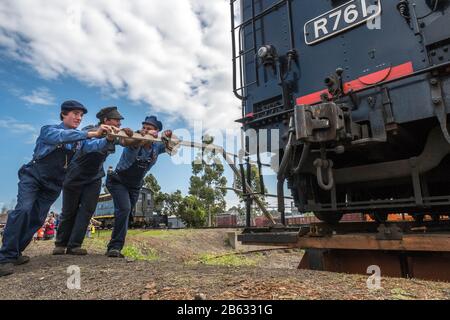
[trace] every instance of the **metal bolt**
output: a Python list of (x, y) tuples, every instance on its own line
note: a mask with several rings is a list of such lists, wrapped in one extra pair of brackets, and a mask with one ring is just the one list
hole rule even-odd
[(441, 98), (433, 98), (432, 100), (433, 104), (437, 104), (436, 105), (441, 103), (442, 99), (441, 101)]

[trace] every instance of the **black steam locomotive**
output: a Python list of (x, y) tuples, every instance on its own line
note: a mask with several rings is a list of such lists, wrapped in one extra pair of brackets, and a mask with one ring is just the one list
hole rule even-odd
[(388, 213), (409, 213), (419, 222), (426, 213), (437, 217), (450, 213), (450, 137), (447, 122), (450, 107), (450, 0), (231, 0), (234, 76), (234, 93), (242, 102), (242, 118), (238, 120), (245, 129), (280, 129), (278, 183), (279, 210), (284, 217), (283, 185), (286, 180), (299, 210), (303, 212), (313, 211), (320, 220), (331, 223), (338, 222), (345, 213), (362, 212), (371, 214), (379, 221), (386, 220)]
[[(164, 225), (167, 226), (168, 222), (167, 216), (158, 214), (154, 214), (154, 209), (153, 194), (150, 189), (143, 187), (140, 192), (138, 200), (130, 215), (129, 226), (131, 228), (159, 228)], [(99, 198), (95, 212), (93, 216), (94, 219), (102, 223), (102, 227), (109, 229), (113, 227), (114, 223), (114, 203), (111, 194), (106, 193), (99, 196)]]

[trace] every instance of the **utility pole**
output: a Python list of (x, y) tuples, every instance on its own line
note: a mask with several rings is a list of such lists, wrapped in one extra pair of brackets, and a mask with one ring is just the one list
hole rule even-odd
[(208, 206), (208, 227), (212, 227), (211, 214), (210, 206)]

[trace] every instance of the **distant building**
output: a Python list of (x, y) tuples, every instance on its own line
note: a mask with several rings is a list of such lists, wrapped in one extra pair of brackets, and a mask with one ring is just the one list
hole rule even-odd
[(231, 208), (227, 211), (225, 213), (217, 214), (215, 218), (215, 226), (218, 227), (229, 227), (244, 226), (245, 224), (245, 215), (242, 215), (236, 207), (232, 207), (234, 208)]
[(185, 223), (178, 217), (174, 215), (167, 217), (168, 223), (167, 227), (170, 229), (181, 229), (186, 227)]
[(215, 226), (218, 227), (233, 227), (237, 226), (237, 215), (233, 214), (225, 213), (224, 214), (220, 214), (216, 215), (216, 221)]

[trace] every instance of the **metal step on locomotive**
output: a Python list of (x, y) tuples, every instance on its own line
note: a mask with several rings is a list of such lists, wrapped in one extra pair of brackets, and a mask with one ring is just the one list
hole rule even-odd
[[(245, 130), (279, 129), (278, 210), (284, 223), (284, 197), (283, 186), (286, 181), (299, 212), (312, 212), (322, 221), (331, 224), (339, 222), (344, 214), (357, 212), (369, 214), (380, 223), (386, 222), (389, 213), (409, 214), (419, 223), (425, 215), (431, 215), (436, 223), (450, 213), (450, 136), (447, 123), (450, 110), (450, 0), (230, 0), (232, 32), (234, 93), (242, 102), (242, 118), (238, 120)], [(247, 139), (246, 148), (247, 156), (253, 155)]]

